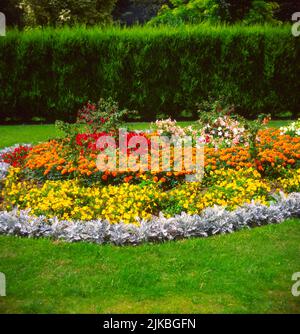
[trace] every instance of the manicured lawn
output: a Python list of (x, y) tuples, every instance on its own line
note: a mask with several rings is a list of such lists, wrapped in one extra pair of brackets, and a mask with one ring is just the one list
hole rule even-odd
[[(1, 135), (0, 140), (0, 148), (7, 147), (19, 143), (33, 143), (33, 144), (53, 138), (59, 137), (61, 134), (59, 130), (57, 130), (54, 124), (50, 124), (46, 125), (16, 125), (10, 126), (0, 125), (0, 131)], [(128, 123), (127, 125), (129, 129), (134, 129), (143, 130), (149, 128), (150, 124), (145, 122), (143, 123)], [(191, 124), (191, 122), (183, 122), (180, 124)]]
[(12, 126), (0, 126), (1, 137), (0, 138), (0, 148), (11, 146), (15, 144), (22, 143), (36, 143), (50, 139), (56, 137), (60, 135), (59, 131), (56, 129), (54, 125), (16, 125)]
[(282, 224), (241, 231), (233, 234), (213, 237), (206, 239), (194, 239), (153, 245), (149, 244), (136, 247), (125, 247), (121, 248), (109, 245), (102, 246), (84, 243), (70, 244), (43, 239), (37, 240), (0, 236), (0, 272), (6, 273), (7, 283), (7, 297), (0, 298), (0, 313), (54, 313), (58, 312), (71, 313), (77, 312), (106, 313), (154, 313), (158, 312), (193, 313), (210, 313), (214, 312), (229, 313), (264, 313), (285, 312), (300, 313), (300, 297), (293, 297), (291, 293), (292, 281), (292, 273), (300, 271), (300, 220), (291, 220)]
[[(60, 135), (59, 131), (56, 129), (54, 125), (24, 125), (6, 126), (2, 125), (0, 128), (1, 137), (0, 135), (0, 148), (7, 147), (19, 143), (36, 143), (50, 139), (56, 137)], [(142, 122), (137, 123), (128, 123), (127, 125), (128, 129), (134, 129), (143, 130), (149, 128), (150, 123)], [(280, 127), (286, 125), (290, 123), (290, 121), (271, 121), (269, 126)], [(180, 125), (188, 126), (193, 122), (179, 122)]]
[(289, 125), (292, 121), (288, 120), (273, 120), (275, 121), (270, 121), (268, 125), (268, 127), (271, 127), (280, 128), (280, 127)]

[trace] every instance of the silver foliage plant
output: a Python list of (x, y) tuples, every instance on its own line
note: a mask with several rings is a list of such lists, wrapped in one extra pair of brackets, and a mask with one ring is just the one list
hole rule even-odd
[(83, 221), (70, 221), (60, 220), (56, 218), (49, 218), (42, 216), (36, 217), (31, 215), (29, 210), (0, 211), (0, 235), (11, 235), (36, 238), (41, 237), (47, 237), (56, 240), (63, 240), (69, 242), (76, 242), (83, 241), (101, 244), (110, 243), (117, 245), (136, 245), (147, 242), (160, 242), (185, 238), (196, 237), (207, 237), (212, 235), (230, 233), (246, 228), (252, 228), (258, 226), (270, 224), (278, 224), (289, 218), (296, 217), (300, 217), (300, 193), (293, 193), (286, 196), (282, 194), (274, 198), (274, 202), (267, 206), (254, 203), (247, 204), (233, 211), (229, 211), (222, 207), (216, 206), (206, 209), (199, 215), (190, 215), (182, 213), (171, 218), (166, 218), (162, 213), (157, 217), (153, 217), (150, 221), (140, 220), (138, 225), (121, 223), (117, 224), (110, 224), (109, 222), (101, 220)]
[(8, 168), (11, 166), (7, 163), (3, 162), (0, 161), (0, 181), (5, 179), (8, 171)]
[(221, 207), (216, 206), (205, 210), (199, 215), (190, 215), (182, 213), (171, 218), (165, 218), (161, 213), (159, 217), (154, 217), (149, 221), (141, 220), (139, 226), (131, 224), (110, 224), (109, 222), (100, 220), (84, 221), (61, 221), (56, 218), (48, 218), (43, 216), (37, 217), (30, 215), (30, 211), (19, 211), (15, 210), (10, 212), (4, 211), (0, 212), (0, 234), (7, 235), (13, 235), (25, 237), (48, 237), (57, 240), (61, 239), (70, 242), (86, 241), (100, 244), (107, 243), (111, 243), (117, 245), (135, 245), (147, 242), (159, 242), (184, 238), (195, 237), (207, 237), (212, 235), (230, 233), (245, 228), (250, 228), (263, 225), (280, 223), (287, 218), (296, 217), (300, 217), (300, 193), (294, 193), (285, 197), (284, 195), (269, 207), (253, 203), (244, 205), (244, 206), (234, 211), (228, 211)]

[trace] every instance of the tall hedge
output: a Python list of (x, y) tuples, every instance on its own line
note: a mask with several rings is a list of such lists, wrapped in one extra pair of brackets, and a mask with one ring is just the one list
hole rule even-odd
[(250, 117), (260, 112), (267, 112), (275, 116), (287, 111), (298, 117), (300, 106), (300, 39), (293, 37), (289, 27), (274, 28), (268, 27), (217, 27), (200, 26), (176, 29), (164, 28), (144, 28), (99, 30), (95, 29), (50, 29), (25, 32), (11, 31), (6, 37), (0, 38), (0, 104), (1, 122), (10, 117), (28, 122), (34, 117), (44, 117), (48, 122), (57, 119), (70, 120), (74, 118), (79, 107), (87, 100), (97, 101), (101, 97), (113, 96), (122, 106), (138, 110), (143, 120), (151, 120), (162, 114), (177, 118), (185, 111), (191, 112), (191, 117), (195, 116), (195, 104), (205, 100), (210, 96), (224, 96), (237, 105), (239, 112)]

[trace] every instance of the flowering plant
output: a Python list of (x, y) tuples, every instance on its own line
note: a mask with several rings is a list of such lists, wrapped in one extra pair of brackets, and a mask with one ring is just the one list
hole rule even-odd
[(202, 141), (203, 142), (207, 143), (216, 148), (221, 147), (229, 147), (240, 144), (247, 144), (248, 139), (248, 135), (245, 129), (245, 119), (235, 114), (235, 109), (234, 105), (229, 105), (223, 96), (218, 99), (214, 100), (211, 97), (209, 100), (198, 105), (198, 113), (199, 117), (198, 126), (200, 130)]
[(90, 102), (80, 110), (79, 110), (77, 118), (77, 123), (83, 124), (87, 127), (87, 132), (93, 133), (102, 132), (113, 133), (117, 133), (118, 129), (123, 125), (125, 119), (131, 116), (136, 115), (136, 111), (129, 111), (128, 109), (124, 109), (120, 110), (118, 103), (111, 98), (104, 100), (102, 97), (97, 104), (92, 103)]
[[(47, 180), (43, 184), (29, 180), (23, 180), (20, 169), (13, 168), (9, 171), (2, 194), (4, 199), (2, 206), (11, 211), (17, 204), (20, 209), (31, 209), (31, 213), (38, 216), (43, 215), (47, 217), (57, 217), (63, 219), (85, 220), (100, 219), (106, 220), (113, 224), (121, 221), (125, 223), (138, 223), (136, 218), (148, 220), (162, 212), (168, 217), (185, 212), (189, 214), (196, 214), (201, 212), (206, 208), (216, 205), (220, 205), (231, 210), (243, 204), (253, 201), (266, 205), (271, 198), (271, 191), (273, 184), (261, 178), (260, 174), (255, 169), (249, 168), (238, 171), (225, 169), (221, 169), (210, 174), (209, 178), (214, 180), (213, 185), (208, 183), (205, 187), (200, 183), (183, 183), (167, 191), (157, 182), (143, 182), (139, 184), (125, 184), (99, 186), (99, 184), (85, 185), (77, 179), (67, 180)], [(292, 189), (299, 189), (299, 172), (293, 172), (289, 178), (282, 180), (287, 188), (291, 184), (291, 180), (298, 180), (298, 186)]]
[(26, 146), (20, 146), (16, 148), (11, 152), (6, 153), (0, 156), (0, 157), (2, 161), (11, 165), (14, 167), (20, 167), (24, 165), (26, 157), (27, 157), (29, 152), (31, 149), (30, 147)]
[(249, 150), (250, 154), (253, 159), (257, 160), (258, 150), (258, 143), (260, 139), (258, 136), (259, 131), (262, 129), (263, 125), (267, 125), (271, 119), (271, 115), (266, 115), (262, 114), (258, 116), (257, 120), (253, 121), (254, 122), (248, 121), (246, 123), (246, 127), (248, 131), (249, 135)]
[(202, 136), (202, 141), (210, 144), (216, 148), (221, 147), (231, 147), (237, 145), (242, 145), (249, 146), (251, 155), (255, 159), (257, 155), (257, 142), (259, 139), (257, 135), (260, 129), (270, 121), (270, 116), (262, 114), (258, 116), (257, 120), (253, 121), (250, 121), (234, 113), (235, 109), (234, 105), (228, 105), (222, 98), (212, 103), (202, 104), (198, 112), (199, 116), (198, 126), (200, 127)]
[(193, 145), (198, 144), (206, 143), (207, 141), (204, 139), (196, 128), (192, 126), (184, 127), (179, 126), (176, 121), (169, 118), (170, 119), (162, 120), (158, 120), (154, 123), (152, 123), (152, 129), (154, 132), (154, 134), (167, 137), (171, 139), (173, 136), (174, 141), (173, 142), (175, 145), (178, 144), (180, 145), (183, 142), (180, 140), (184, 137), (188, 137), (191, 138)]
[(172, 137), (172, 136), (181, 137), (186, 135), (186, 133), (185, 129), (177, 124), (176, 120), (172, 120), (170, 117), (169, 119), (163, 120), (157, 120), (156, 122), (151, 124), (152, 129), (159, 135), (163, 136)]
[[(97, 133), (82, 133), (77, 135), (76, 138), (76, 143), (78, 146), (87, 148), (93, 151), (97, 151), (98, 150), (97, 145), (97, 140), (102, 137), (108, 135), (108, 133), (106, 132), (101, 132)], [(127, 149), (131, 138), (136, 137), (144, 137), (147, 141), (147, 149), (151, 149), (151, 144), (148, 135), (142, 132), (136, 133), (138, 132), (130, 132), (126, 133), (126, 145), (127, 153), (129, 153), (136, 150), (140, 147), (130, 148)], [(102, 152), (105, 149), (101, 149)]]
[(244, 126), (237, 120), (227, 115), (223, 116), (218, 117), (208, 124), (205, 125), (202, 130), (202, 135), (205, 139), (205, 141), (211, 144), (215, 147), (229, 147), (233, 145), (243, 144), (247, 145), (248, 135), (246, 131)]
[(294, 137), (296, 136), (300, 136), (300, 117), (298, 120), (292, 123), (288, 126), (284, 127), (281, 127), (280, 130), (282, 134), (287, 134)]

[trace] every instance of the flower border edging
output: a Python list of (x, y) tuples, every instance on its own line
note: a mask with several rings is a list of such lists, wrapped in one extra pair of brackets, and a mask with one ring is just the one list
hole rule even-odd
[(50, 219), (42, 216), (38, 217), (31, 216), (28, 211), (22, 211), (18, 212), (16, 210), (9, 212), (4, 211), (0, 212), (0, 234), (7, 235), (13, 235), (25, 237), (48, 237), (57, 240), (61, 239), (70, 242), (86, 241), (100, 244), (107, 243), (112, 243), (116, 245), (135, 245), (147, 242), (159, 242), (184, 238), (197, 237), (206, 237), (218, 234), (230, 233), (245, 228), (249, 228), (257, 226), (280, 223), (285, 220), (292, 217), (300, 217), (300, 193), (292, 193), (286, 197), (282, 197), (275, 203), (270, 205), (269, 207), (252, 203), (230, 212), (221, 207), (215, 207), (206, 209), (199, 215), (190, 215), (183, 213), (172, 218), (166, 218), (162, 215), (155, 217), (150, 221), (141, 221), (139, 226), (131, 224), (111, 224), (106, 221), (94, 220), (85, 222), (81, 221), (61, 221), (56, 218)]

